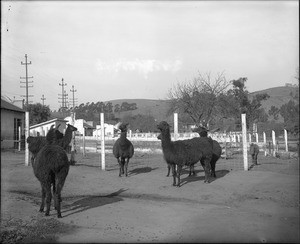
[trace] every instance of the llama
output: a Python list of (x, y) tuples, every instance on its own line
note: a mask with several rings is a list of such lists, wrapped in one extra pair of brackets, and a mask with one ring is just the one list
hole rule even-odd
[[(164, 158), (167, 163), (171, 164), (172, 171), (173, 177), (173, 186), (180, 187), (180, 176), (182, 168), (185, 164), (189, 166), (194, 164), (200, 161), (203, 163), (205, 171), (205, 178), (204, 182), (209, 183), (210, 162), (212, 157), (212, 146), (207, 138), (194, 138), (186, 140), (171, 141), (170, 129), (170, 125), (166, 121), (162, 121), (156, 126), (161, 132), (161, 141)], [(177, 179), (177, 185), (176, 182), (176, 177)], [(176, 168), (176, 164), (177, 166), (177, 171)]]
[(251, 143), (250, 146), (250, 154), (252, 158), (252, 163), (253, 165), (257, 165), (257, 159), (259, 151), (259, 148), (257, 144)]
[[(59, 124), (57, 128), (52, 128), (55, 126), (53, 125), (52, 125), (49, 131), (46, 136), (47, 137), (34, 137), (30, 136), (27, 138), (27, 142), (29, 145), (29, 150), (32, 154), (31, 161), (32, 164), (37, 154), (47, 143), (50, 144), (56, 144), (60, 146), (65, 150), (66, 150), (72, 139), (72, 133), (73, 131), (77, 131), (77, 128), (69, 124), (68, 125), (64, 136), (58, 129), (60, 125)], [(55, 135), (52, 133), (54, 131)]]
[[(191, 131), (196, 132), (201, 136), (199, 137), (205, 137), (210, 139), (208, 140), (211, 140), (213, 148), (213, 152), (212, 159), (210, 165), (211, 163), (211, 177), (212, 175), (215, 179), (216, 178), (215, 169), (216, 163), (221, 156), (222, 152), (222, 149), (219, 143), (215, 140), (212, 140), (209, 136), (208, 138), (207, 131), (209, 131), (205, 128), (200, 126), (196, 128)], [(192, 169), (193, 173), (194, 175), (195, 173), (194, 168)], [(202, 165), (203, 167), (205, 166), (203, 165)]]
[(61, 146), (64, 150), (68, 150), (67, 149), (72, 139), (73, 132), (78, 130), (77, 129), (77, 128), (73, 126), (70, 124), (68, 124), (65, 133), (64, 137), (59, 139), (58, 137), (57, 141), (57, 145)]
[(52, 126), (46, 136), (46, 144), (37, 154), (35, 159), (32, 164), (34, 174), (40, 182), (42, 190), (42, 200), (40, 208), (40, 212), (43, 212), (46, 198), (46, 211), (45, 215), (48, 216), (49, 214), (52, 196), (51, 191), (51, 186), (53, 187), (54, 201), (55, 207), (57, 211), (57, 217), (61, 218), (60, 204), (61, 200), (61, 192), (66, 178), (68, 174), (70, 164), (65, 150), (61, 146), (57, 145), (58, 140), (62, 140), (57, 138), (61, 135)]
[[(47, 140), (45, 136), (40, 136), (36, 137), (30, 136), (26, 140), (29, 145), (28, 144), (28, 148), (32, 155), (31, 158), (31, 164), (32, 164), (38, 152), (47, 144)], [(56, 132), (55, 133), (55, 140), (61, 139), (64, 136), (58, 129), (60, 125), (60, 123), (55, 129), (53, 124), (52, 126), (51, 126), (49, 132), (51, 133), (47, 133), (47, 135), (53, 134), (50, 131)], [(54, 139), (50, 139), (51, 141)]]
[(42, 191), (42, 199), (39, 212), (44, 212), (45, 200), (46, 202), (46, 209), (45, 216), (49, 216), (51, 202), (52, 196), (51, 189), (51, 185), (53, 186), (54, 204), (57, 211), (57, 217), (61, 219), (61, 205), (60, 207), (61, 199), (61, 192), (68, 174), (70, 165), (66, 151), (60, 146), (53, 144), (47, 144), (39, 151), (32, 165), (34, 174), (40, 182)]
[(118, 127), (121, 131), (121, 133), (120, 138), (117, 139), (113, 147), (113, 153), (116, 158), (117, 158), (119, 165), (119, 176), (120, 178), (123, 173), (124, 175), (124, 166), (125, 168), (125, 175), (127, 178), (128, 174), (127, 170), (130, 157), (131, 159), (134, 154), (134, 149), (133, 145), (127, 138), (127, 128), (128, 122), (127, 124), (121, 123)]
[[(171, 168), (172, 167), (170, 162), (167, 162), (166, 160), (167, 166), (167, 173), (166, 177), (169, 177)], [(190, 165), (190, 169), (189, 176), (191, 176), (193, 170), (193, 173), (195, 176), (194, 165)], [(161, 132), (157, 137), (157, 139), (161, 140), (162, 138)]]

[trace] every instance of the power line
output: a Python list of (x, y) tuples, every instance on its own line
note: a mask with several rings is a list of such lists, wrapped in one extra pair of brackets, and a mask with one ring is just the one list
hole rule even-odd
[(62, 86), (62, 94), (58, 94), (62, 96), (58, 98), (61, 99), (61, 109), (63, 113), (64, 115), (64, 113), (67, 108), (67, 99), (68, 93), (67, 95), (64, 89), (64, 86), (68, 85), (66, 84), (68, 83), (64, 83), (64, 79), (62, 77), (62, 83), (59, 83), (60, 86)]
[[(29, 86), (28, 83), (33, 83), (33, 81), (28, 81), (28, 79), (34, 78), (32, 77), (28, 77), (28, 65), (32, 64), (31, 63), (31, 60), (28, 64), (27, 59), (27, 54), (25, 54), (25, 63), (21, 62), (21, 65), (25, 65), (26, 75), (26, 77), (20, 77), (20, 79), (26, 79), (26, 81), (24, 82), (20, 81), (20, 83), (24, 83), (27, 85), (25, 86), (21, 86), (21, 88), (26, 88), (26, 96), (25, 94), (26, 100), (26, 111), (28, 108), (28, 97), (33, 97), (33, 95), (29, 95), (28, 93), (28, 89), (29, 87), (33, 87), (34, 86)], [(22, 95), (23, 97), (25, 96), (23, 95)]]
[(73, 110), (75, 107), (75, 105), (77, 98), (75, 98), (74, 93), (78, 91), (74, 89), (74, 85), (72, 85), (72, 89), (70, 91), (72, 92), (73, 96), (72, 95), (73, 99), (72, 97), (71, 101), (73, 104)]
[(44, 100), (45, 100), (47, 99), (43, 96), (45, 95), (42, 95), (42, 98), (41, 98), (43, 106), (44, 106)]

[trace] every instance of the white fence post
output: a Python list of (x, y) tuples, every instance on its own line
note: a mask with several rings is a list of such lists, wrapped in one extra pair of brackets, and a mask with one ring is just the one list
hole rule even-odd
[(102, 170), (105, 170), (105, 136), (104, 119), (104, 113), (101, 113), (100, 115), (101, 131), (101, 166)]
[(176, 141), (178, 138), (178, 113), (174, 113), (174, 140)]
[(244, 170), (247, 171), (248, 171), (248, 163), (247, 146), (247, 136), (246, 119), (246, 114), (243, 114), (241, 115), (242, 119), (242, 129), (243, 145), (243, 152), (244, 166)]
[(272, 130), (272, 136), (273, 150), (273, 155), (275, 158), (276, 154), (276, 143), (275, 132), (276, 131)]
[(263, 132), (263, 141), (265, 150), (264, 153), (265, 157), (267, 154), (267, 147), (266, 134), (267, 133)]
[(256, 141), (257, 144), (259, 142), (258, 133), (255, 133)]
[(288, 130), (284, 129), (284, 133), (285, 145), (286, 152), (288, 152), (288, 142), (287, 131)]
[(25, 166), (28, 166), (29, 164), (29, 150), (28, 146), (27, 139), (29, 136), (29, 112), (25, 112)]
[(18, 129), (19, 136), (18, 139), (19, 140), (18, 145), (18, 151), (21, 151), (21, 126), (19, 126)]
[(86, 155), (85, 150), (85, 128), (83, 128), (83, 157), (87, 156)]
[[(73, 165), (75, 165), (75, 132), (72, 132), (71, 148), (70, 164)], [(73, 127), (75, 124), (75, 112), (73, 112), (71, 116), (72, 120), (71, 123)]]

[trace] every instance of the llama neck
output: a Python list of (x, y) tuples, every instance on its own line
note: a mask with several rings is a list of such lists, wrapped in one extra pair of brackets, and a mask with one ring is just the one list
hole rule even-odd
[(127, 132), (125, 131), (126, 132), (121, 132), (120, 139), (121, 141), (125, 141), (125, 140), (127, 136)]
[(72, 130), (68, 127), (63, 138), (63, 140), (65, 144), (69, 144), (71, 142), (72, 138)]
[(171, 143), (172, 145), (170, 132), (169, 130), (165, 130), (161, 132), (162, 138), (161, 137), (162, 146), (163, 150), (167, 148), (170, 148)]

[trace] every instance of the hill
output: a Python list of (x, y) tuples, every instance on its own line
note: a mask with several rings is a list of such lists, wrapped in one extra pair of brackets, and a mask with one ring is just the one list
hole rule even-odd
[[(281, 87), (276, 87), (250, 93), (250, 97), (251, 97), (257, 94), (266, 93), (270, 96), (267, 100), (262, 102), (262, 106), (267, 114), (271, 107), (271, 106), (275, 106), (275, 107), (279, 108), (284, 104), (292, 100), (299, 88), (297, 87), (283, 86)], [(279, 122), (283, 122), (283, 118), (279, 115)]]
[[(133, 103), (137, 103), (137, 109), (135, 110), (117, 113), (115, 113), (115, 116), (121, 118), (128, 114), (131, 115), (143, 114), (144, 115), (151, 115), (158, 121), (164, 120), (172, 122), (174, 117), (166, 115), (170, 105), (170, 101), (166, 100), (137, 99), (119, 99), (117, 100), (111, 100), (105, 102), (112, 102), (113, 106), (116, 104), (121, 104), (124, 102)], [(262, 102), (262, 106), (265, 110), (267, 114), (272, 105), (279, 108), (293, 98), (293, 97), (298, 90), (298, 87), (283, 86), (281, 87), (276, 87), (254, 92), (250, 93), (250, 97), (262, 93), (266, 93), (271, 97), (267, 100)], [(282, 123), (283, 119), (280, 115), (279, 121)]]
[(122, 118), (126, 115), (135, 115), (139, 114), (146, 115), (151, 115), (158, 121), (167, 120), (165, 121), (170, 121), (172, 118), (172, 116), (167, 116), (167, 114), (169, 107), (170, 101), (166, 100), (162, 100), (142, 99), (119, 99), (115, 100), (111, 100), (106, 102), (111, 102), (113, 106), (116, 104), (122, 104), (123, 102), (132, 103), (136, 103), (137, 105), (137, 109), (135, 110), (122, 112), (114, 113), (116, 117)]

